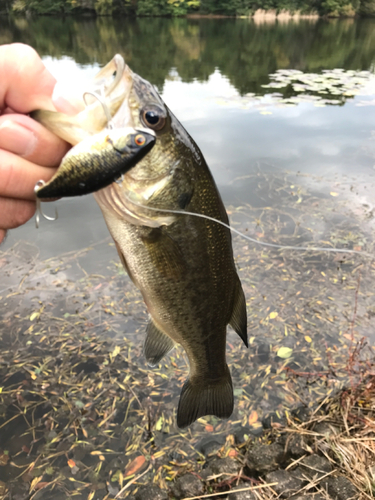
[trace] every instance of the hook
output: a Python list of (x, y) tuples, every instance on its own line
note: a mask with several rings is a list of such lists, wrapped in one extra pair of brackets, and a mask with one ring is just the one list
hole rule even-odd
[[(55, 209), (55, 217), (51, 217), (47, 215), (42, 211), (41, 205), (41, 201), (36, 195), (36, 209), (35, 220), (36, 228), (39, 228), (40, 216), (41, 215), (47, 220), (52, 221), (54, 221), (58, 218), (58, 214), (56, 206)], [(44, 180), (39, 180), (36, 184), (34, 188), (34, 193), (37, 195), (38, 190), (43, 186), (46, 184)]]

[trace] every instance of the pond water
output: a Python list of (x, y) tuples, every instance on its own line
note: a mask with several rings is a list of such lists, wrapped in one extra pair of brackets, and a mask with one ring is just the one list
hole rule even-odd
[[(233, 235), (234, 253), (248, 304), (250, 348), (246, 350), (232, 332), (228, 337), (228, 363), (232, 371), (236, 408), (229, 422), (206, 416), (181, 433), (175, 426), (175, 412), (181, 388), (187, 374), (187, 362), (181, 349), (173, 350), (155, 370), (147, 367), (141, 351), (147, 317), (142, 298), (123, 271), (98, 207), (91, 196), (58, 201), (59, 219), (53, 223), (43, 220), (38, 231), (33, 221), (11, 232), (0, 250), (0, 491), (17, 499), (33, 493), (35, 498), (66, 497), (74, 492), (76, 498), (113, 498), (139, 473), (149, 469), (139, 482), (153, 481), (164, 488), (184, 467), (199, 468), (209, 453), (236, 454), (249, 440), (296, 408), (313, 406), (347, 383), (354, 384), (372, 365), (372, 345), (375, 339), (375, 267), (371, 257), (374, 248), (375, 126), (375, 20), (307, 21), (257, 24), (247, 19), (43, 19), (0, 19), (0, 43), (23, 42), (36, 48), (55, 77), (72, 84), (83, 76), (90, 77), (116, 53), (121, 53), (132, 69), (157, 86), (164, 100), (200, 146), (216, 180), (234, 227), (255, 240), (286, 245), (350, 248), (367, 255), (340, 254), (271, 249)], [(45, 205), (45, 212), (53, 214), (53, 205)]]

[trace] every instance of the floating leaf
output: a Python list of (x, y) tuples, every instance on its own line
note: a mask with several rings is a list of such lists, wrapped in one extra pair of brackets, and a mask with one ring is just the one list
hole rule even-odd
[(311, 337), (307, 335), (305, 337), (306, 342), (311, 343), (312, 341)]
[(274, 319), (278, 316), (278, 312), (274, 311), (269, 314), (269, 319)]
[(77, 464), (73, 461), (75, 460), (69, 459), (67, 462), (68, 466), (71, 468), (75, 467), (76, 465)]
[(335, 197), (339, 196), (339, 193), (331, 191), (330, 194), (331, 196)]
[(283, 359), (289, 358), (292, 355), (293, 349), (288, 347), (281, 347), (277, 352), (277, 356)]
[(210, 424), (207, 424), (205, 427), (205, 431), (208, 432), (212, 432), (214, 431), (214, 427)]

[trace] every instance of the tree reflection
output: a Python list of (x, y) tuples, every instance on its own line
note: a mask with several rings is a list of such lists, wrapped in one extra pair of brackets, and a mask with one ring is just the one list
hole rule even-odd
[(97, 63), (104, 64), (117, 52), (122, 53), (133, 70), (162, 89), (164, 82), (175, 68), (183, 81), (189, 82), (193, 80), (206, 81), (217, 68), (242, 95), (251, 92), (262, 94), (269, 92), (261, 86), (269, 82), (269, 74), (284, 68), (298, 69), (304, 72), (319, 72), (323, 69), (343, 68), (356, 70), (371, 69), (375, 60), (375, 33), (373, 20), (341, 20), (312, 22), (307, 20), (297, 22), (265, 24), (256, 25), (251, 19), (167, 19), (161, 18), (113, 19), (107, 18), (85, 19), (69, 18), (61, 19), (41, 17), (29, 20), (22, 18), (11, 19), (3, 18), (0, 33), (0, 43), (21, 42), (31, 45), (41, 54), (55, 57), (70, 56), (81, 64)]

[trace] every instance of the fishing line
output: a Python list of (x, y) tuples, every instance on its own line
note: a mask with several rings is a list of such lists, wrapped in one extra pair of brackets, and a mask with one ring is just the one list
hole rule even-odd
[(86, 100), (87, 95), (90, 95), (98, 100), (102, 107), (106, 117), (107, 121), (107, 128), (112, 130), (113, 126), (111, 123), (112, 117), (108, 106), (104, 99), (96, 92), (94, 91), (85, 91), (83, 95), (83, 99), (86, 106), (90, 106), (89, 105)]
[(158, 208), (143, 205), (130, 199), (127, 195), (124, 196), (133, 204), (141, 208), (152, 211), (182, 215), (188, 215), (209, 220), (225, 227), (234, 233), (251, 242), (264, 246), (279, 249), (285, 249), (301, 251), (313, 251), (324, 252), (345, 253), (356, 254), (372, 258), (373, 256), (365, 252), (348, 249), (341, 249), (321, 247), (306, 247), (287, 245), (283, 245), (259, 241), (245, 234), (230, 226), (224, 222), (207, 215), (192, 212)]

